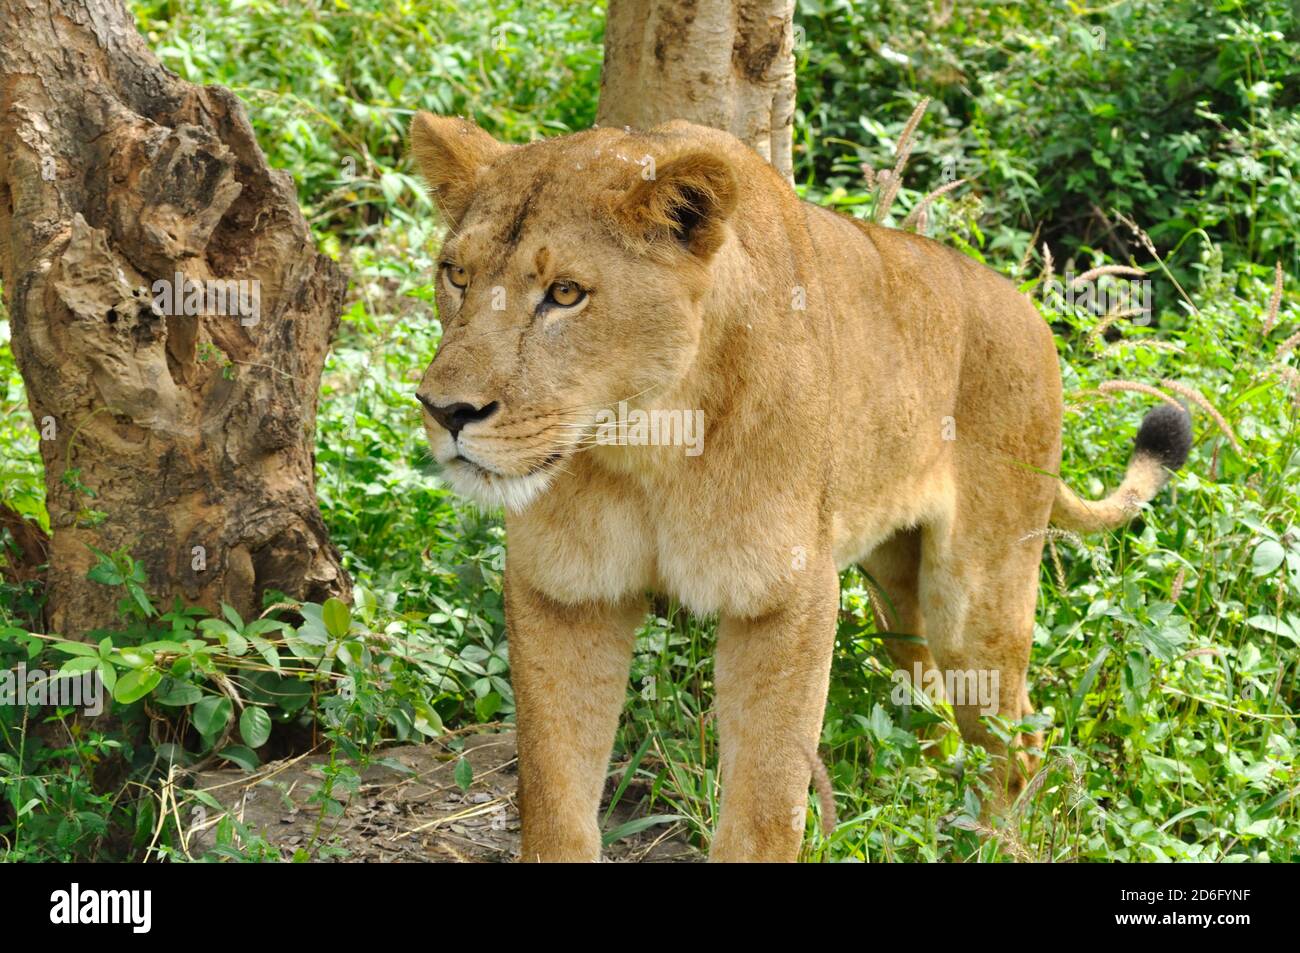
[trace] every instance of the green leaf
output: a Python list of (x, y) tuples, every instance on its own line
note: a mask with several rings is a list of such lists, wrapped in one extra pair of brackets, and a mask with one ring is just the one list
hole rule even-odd
[(476, 716), (480, 722), (488, 722), (500, 710), (502, 703), (500, 695), (495, 692), (489, 692), (488, 694), (475, 700), (474, 704)]
[(674, 814), (659, 814), (633, 819), (605, 833), (602, 837), (602, 846), (607, 846), (620, 840), (638, 833), (658, 824), (673, 823), (686, 820), (685, 816)]
[(133, 583), (128, 583), (128, 590), (129, 593), (146, 617), (150, 617), (156, 614), (156, 609), (152, 604), (144, 590), (138, 585)]
[(77, 675), (98, 668), (102, 661), (96, 657), (79, 656), (71, 659), (64, 663), (59, 670), (59, 675)]
[(260, 747), (268, 741), (271, 732), (272, 724), (270, 717), (262, 707), (250, 706), (244, 709), (240, 717), (239, 724), (241, 737), (249, 747), (255, 749)]
[(1168, 626), (1161, 629), (1147, 628), (1139, 630), (1139, 639), (1152, 653), (1164, 661), (1169, 662), (1173, 661), (1179, 650), (1186, 640), (1185, 634), (1174, 627)]
[(154, 669), (133, 669), (120, 678), (117, 682), (113, 692), (114, 699), (123, 704), (130, 704), (149, 694), (162, 680), (162, 673)]
[(156, 653), (181, 654), (185, 651), (185, 647), (181, 643), (170, 640), (160, 640), (146, 643), (139, 646), (139, 649)]
[(171, 679), (168, 685), (155, 697), (155, 701), (162, 705), (172, 707), (183, 707), (197, 703), (203, 699), (204, 694), (198, 686), (186, 681)]
[(467, 758), (461, 757), (458, 762), (454, 771), (454, 779), (459, 788), (464, 792), (468, 793), (473, 781), (474, 774), (472, 765)]
[(266, 640), (256, 635), (247, 635), (248, 640), (269, 666), (278, 674), (281, 670), (281, 661), (278, 651), (275, 646)]
[(1102, 664), (1110, 652), (1109, 646), (1103, 645), (1096, 654), (1071, 698), (1069, 723), (1071, 727), (1077, 720), (1086, 696), (1091, 689)]
[(350, 611), (346, 605), (336, 598), (331, 597), (324, 604), (322, 608), (322, 619), (328, 633), (335, 638), (344, 638), (350, 630)]
[(285, 679), (279, 686), (274, 695), (279, 708), (288, 713), (294, 713), (305, 707), (311, 701), (312, 691), (310, 683), (297, 679)]
[(353, 639), (344, 642), (339, 645), (337, 652), (338, 659), (345, 667), (352, 668), (361, 665), (364, 659), (364, 643), (357, 639)]
[(1287, 622), (1270, 616), (1256, 615), (1246, 620), (1246, 624), (1256, 629), (1273, 634), (1283, 636), (1290, 639), (1294, 642), (1300, 643), (1300, 637)]
[(439, 715), (431, 707), (424, 703), (418, 703), (414, 705), (415, 711), (414, 726), (419, 732), (429, 737), (436, 737), (443, 732), (443, 724)]
[(260, 761), (255, 752), (246, 747), (239, 745), (228, 745), (219, 752), (218, 756), (235, 764), (246, 771), (255, 771), (260, 765)]
[(1256, 576), (1265, 576), (1276, 570), (1282, 563), (1285, 557), (1285, 550), (1279, 542), (1271, 539), (1265, 539), (1256, 546), (1252, 558), (1252, 573)]
[(209, 634), (214, 638), (223, 641), (233, 634), (237, 635), (239, 633), (226, 621), (221, 619), (211, 618), (201, 620), (198, 624), (199, 630)]
[(114, 659), (134, 669), (142, 669), (151, 666), (154, 662), (154, 656), (152, 652), (148, 652), (139, 648), (130, 647), (122, 649)]
[(233, 713), (232, 701), (226, 696), (207, 696), (194, 707), (192, 716), (195, 727), (206, 740), (211, 741), (225, 728)]
[(236, 657), (244, 655), (248, 649), (248, 642), (235, 627), (225, 620), (212, 618), (203, 620), (199, 624), (199, 629), (217, 639), (226, 649), (229, 654)]
[(72, 655), (85, 656), (99, 658), (99, 652), (98, 647), (84, 643), (68, 641), (59, 641), (52, 644), (56, 650)]
[(0, 644), (9, 641), (25, 647), (29, 660), (36, 657), (43, 648), (43, 641), (22, 629), (10, 626), (0, 626)]
[(205, 806), (215, 811), (225, 813), (225, 806), (213, 795), (205, 791), (196, 788), (189, 791), (188, 794)]
[(116, 670), (110, 662), (101, 659), (96, 667), (100, 680), (111, 696), (116, 687), (117, 677)]
[(245, 625), (241, 617), (234, 608), (223, 602), (221, 605), (222, 613), (236, 631), (243, 632)]
[(402, 179), (396, 173), (388, 172), (383, 172), (380, 177), (380, 187), (386, 201), (392, 206), (397, 203), (402, 191)]
[(888, 739), (893, 729), (893, 723), (888, 713), (883, 706), (878, 703), (873, 706), (867, 726), (872, 735), (879, 740), (883, 741)]
[(125, 578), (111, 562), (100, 562), (87, 573), (87, 579), (108, 586), (117, 586), (125, 582)]

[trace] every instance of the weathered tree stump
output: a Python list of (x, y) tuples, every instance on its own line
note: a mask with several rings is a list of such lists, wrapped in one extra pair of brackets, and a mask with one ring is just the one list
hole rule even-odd
[(347, 594), (350, 586), (321, 519), (315, 495), (313, 440), (319, 379), (346, 288), (339, 267), (316, 249), (288, 174), (268, 168), (239, 100), (226, 89), (184, 83), (153, 57), (121, 0), (0, 0), (0, 267), (15, 353), (41, 440), (51, 526), (48, 612), (50, 629), (74, 636), (112, 621), (118, 592), (85, 579), (96, 550), (126, 549), (146, 567), (151, 594), (168, 602), (173, 595), (213, 608), (223, 600), (247, 615), (270, 587), (304, 599)]

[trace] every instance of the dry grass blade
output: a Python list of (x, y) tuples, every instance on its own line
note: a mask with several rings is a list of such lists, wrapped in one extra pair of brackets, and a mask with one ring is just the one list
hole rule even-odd
[(1059, 589), (1063, 592), (1067, 590), (1067, 581), (1061, 558), (1056, 545), (1055, 540), (1049, 537), (1047, 543), (1054, 569)]
[(1050, 526), (1043, 529), (1029, 532), (1016, 541), (1021, 543), (1040, 538), (1045, 539), (1050, 551), (1058, 581), (1063, 591), (1067, 588), (1063, 564), (1055, 544), (1055, 540), (1068, 540), (1089, 560), (1095, 572), (1105, 572), (1107, 559), (1099, 548), (1090, 547), (1080, 535), (1072, 531), (1056, 527)]
[(1023, 275), (1028, 265), (1034, 249), (1037, 245), (1038, 240), (1041, 229), (1041, 222), (1035, 225), (1035, 229), (1029, 241), (1026, 245), (1024, 253), (1018, 263), (1014, 273), (1017, 276)]
[(834, 831), (838, 823), (833, 786), (829, 773), (815, 749), (808, 754), (812, 772), (812, 782), (818, 797), (824, 836), (829, 837)]
[(1279, 347), (1277, 353), (1277, 359), (1281, 360), (1300, 343), (1300, 331), (1297, 332), (1285, 340)]
[(1089, 270), (1072, 279), (1071, 285), (1076, 287), (1081, 284), (1105, 276), (1121, 276), (1143, 278), (1147, 277), (1147, 273), (1140, 269), (1128, 266), (1118, 265), (1104, 265)]
[(1095, 349), (1098, 345), (1099, 340), (1106, 330), (1119, 320), (1148, 313), (1143, 308), (1130, 308), (1109, 313), (1089, 332), (1089, 346)]
[(1125, 216), (1117, 210), (1113, 210), (1116, 217), (1128, 227), (1139, 240), (1148, 253), (1156, 262), (1163, 273), (1173, 285), (1193, 313), (1199, 315), (1201, 311), (1166, 265), (1158, 253), (1154, 244), (1149, 235), (1132, 220)]
[(1113, 392), (1126, 391), (1141, 393), (1157, 398), (1181, 410), (1185, 409), (1177, 400), (1153, 386), (1136, 382), (1124, 380), (1115, 380), (1101, 383), (1097, 388), (1099, 392), (1108, 394)]
[[(878, 224), (886, 218), (901, 185), (902, 175), (913, 148), (913, 136), (930, 101), (930, 97), (924, 97), (915, 108), (904, 127), (895, 151), (897, 157), (895, 165), (884, 183), (884, 190), (873, 217)], [(880, 179), (885, 180), (884, 173), (880, 173)]]
[(1283, 272), (1280, 260), (1275, 263), (1274, 283), (1262, 335), (1266, 337), (1271, 333), (1277, 322), (1283, 289)]
[(1009, 826), (1001, 829), (996, 829), (981, 821), (966, 819), (954, 825), (962, 829), (969, 830), (988, 840), (994, 840), (1018, 862), (1025, 863), (1034, 863), (1037, 859), (1019, 839)]
[(1296, 369), (1284, 364), (1278, 363), (1271, 365), (1271, 369), (1276, 373), (1289, 393), (1293, 394), (1293, 402), (1300, 407), (1300, 373)]
[(894, 629), (894, 622), (886, 602), (882, 595), (877, 589), (874, 582), (868, 581), (866, 588), (868, 599), (876, 617), (876, 621), (879, 628), (886, 631)]
[(926, 209), (934, 200), (968, 182), (967, 178), (959, 178), (929, 193), (921, 199), (904, 220), (901, 227), (905, 229), (914, 224), (923, 225)]

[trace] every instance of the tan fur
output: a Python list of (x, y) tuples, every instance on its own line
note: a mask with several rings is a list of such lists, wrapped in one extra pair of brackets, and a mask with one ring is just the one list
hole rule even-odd
[[(868, 225), (801, 202), (767, 163), (727, 134), (678, 122), (642, 134), (603, 129), (507, 149), (461, 120), (421, 115), (412, 126), (413, 151), (452, 226), (442, 254), (467, 276), (464, 290), (437, 278), (444, 339), (418, 390), (428, 406), (496, 407), (453, 435), (426, 414), (429, 441), (451, 484), (488, 504), (505, 504), (509, 546), (506, 593), (512, 673), (518, 704), (524, 860), (597, 859), (599, 852), (598, 807), (646, 593), (672, 595), (698, 614), (720, 616), (715, 683), (721, 746), (722, 809), (711, 857), (721, 860), (793, 860), (800, 851), (812, 752), (819, 741), (839, 600), (838, 569), (859, 562), (886, 588), (904, 629), (925, 636), (926, 646), (895, 645), (898, 663), (997, 672), (999, 715), (1014, 722), (1031, 712), (1025, 685), (1044, 527), (1052, 515), (1088, 530), (1115, 523), (1159, 486), (1132, 478), (1118, 503), (1087, 504), (1059, 485), (1061, 378), (1050, 330), (1029, 302), (996, 273), (923, 237)], [(640, 408), (703, 410), (704, 452), (690, 456), (679, 446), (592, 446), (594, 415), (623, 401)], [(1023, 751), (1013, 758), (986, 728), (973, 704), (955, 709), (963, 734), (1002, 760), (999, 784), (1014, 795), (1035, 760)], [(589, 290), (578, 308), (538, 310), (550, 283), (563, 279)]]
[(1117, 490), (1102, 500), (1092, 501), (1082, 499), (1063, 483), (1058, 484), (1050, 521), (1059, 527), (1077, 532), (1094, 532), (1114, 528), (1124, 523), (1137, 513), (1141, 505), (1153, 498), (1166, 481), (1168, 473), (1158, 460), (1150, 456), (1138, 455), (1131, 460), (1123, 481)]

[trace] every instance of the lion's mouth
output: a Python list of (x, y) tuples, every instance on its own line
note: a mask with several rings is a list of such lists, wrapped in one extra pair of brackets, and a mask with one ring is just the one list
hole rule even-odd
[(549, 455), (539, 464), (529, 470), (529, 475), (538, 474), (548, 472), (557, 466), (564, 459), (565, 453), (557, 451)]
[(523, 473), (513, 474), (482, 464), (458, 450), (443, 463), (443, 477), (453, 489), (461, 495), (489, 507), (503, 507), (508, 511), (521, 512), (549, 487), (565, 453), (553, 453)]
[(539, 463), (531, 467), (522, 474), (515, 474), (505, 473), (492, 467), (485, 465), (458, 452), (449, 460), (448, 464), (459, 464), (468, 468), (476, 474), (485, 478), (502, 480), (517, 479), (539, 475), (552, 471), (565, 457), (565, 453), (557, 451), (549, 455)]
[(506, 479), (507, 475), (474, 460), (458, 452), (446, 462), (445, 466), (450, 467), (458, 466), (467, 470), (473, 474), (488, 480), (497, 479)]

